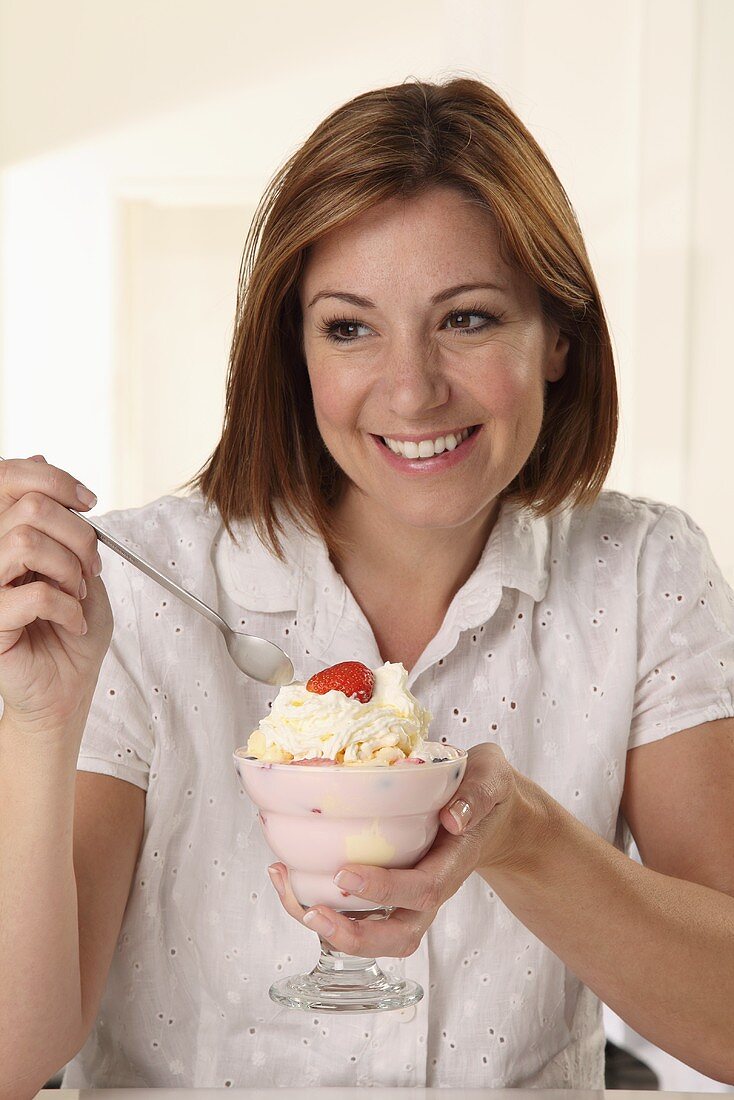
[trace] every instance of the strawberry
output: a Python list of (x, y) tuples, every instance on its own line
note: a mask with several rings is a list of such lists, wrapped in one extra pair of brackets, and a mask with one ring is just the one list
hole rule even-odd
[(319, 672), (310, 678), (306, 685), (307, 690), (319, 694), (325, 694), (331, 690), (337, 690), (364, 703), (368, 702), (372, 696), (374, 685), (374, 674), (368, 667), (359, 662), (342, 662)]

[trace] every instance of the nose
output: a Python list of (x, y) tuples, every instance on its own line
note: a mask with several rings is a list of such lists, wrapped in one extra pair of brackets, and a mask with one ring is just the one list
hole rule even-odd
[(449, 380), (441, 367), (440, 359), (435, 350), (406, 340), (394, 344), (389, 355), (389, 363), (386, 369), (388, 401), (390, 411), (407, 422), (414, 419), (419, 419), (427, 413), (448, 403), (450, 392)]

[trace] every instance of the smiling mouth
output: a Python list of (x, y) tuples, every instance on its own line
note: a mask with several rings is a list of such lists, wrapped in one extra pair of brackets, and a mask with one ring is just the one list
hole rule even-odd
[(388, 437), (378, 436), (376, 437), (383, 445), (397, 455), (411, 460), (434, 457), (443, 453), (455, 450), (476, 432), (479, 425), (475, 425), (468, 428), (460, 429), (442, 436), (418, 441), (405, 441)]

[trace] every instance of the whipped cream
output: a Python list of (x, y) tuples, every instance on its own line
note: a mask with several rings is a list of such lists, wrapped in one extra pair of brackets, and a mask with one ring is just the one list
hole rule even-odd
[(307, 690), (304, 682), (295, 682), (280, 689), (269, 714), (260, 721), (258, 729), (250, 736), (247, 748), (249, 754), (269, 762), (286, 762), (315, 758), (329, 759), (343, 764), (376, 763), (391, 764), (409, 757), (432, 759), (438, 750), (446, 750), (446, 746), (433, 744), (425, 740), (432, 717), (407, 688), (407, 672), (402, 664), (388, 662), (374, 671), (374, 691), (367, 704), (348, 697), (341, 691), (331, 690), (322, 695)]

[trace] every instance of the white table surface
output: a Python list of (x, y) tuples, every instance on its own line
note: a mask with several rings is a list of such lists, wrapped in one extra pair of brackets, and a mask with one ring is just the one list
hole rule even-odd
[(127, 1100), (223, 1100), (224, 1096), (232, 1097), (236, 1100), (337, 1100), (368, 1100), (469, 1100), (502, 1100), (581, 1100), (651, 1100), (655, 1097), (700, 1098), (712, 1099), (709, 1093), (647, 1091), (637, 1090), (569, 1090), (547, 1089), (520, 1090), (400, 1088), (334, 1088), (213, 1089), (170, 1089), (166, 1088), (118, 1089), (81, 1089), (41, 1090), (35, 1100)]

